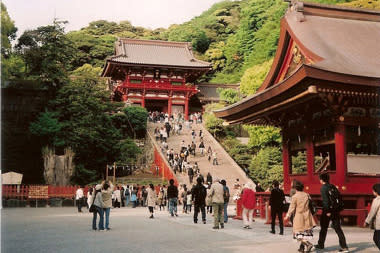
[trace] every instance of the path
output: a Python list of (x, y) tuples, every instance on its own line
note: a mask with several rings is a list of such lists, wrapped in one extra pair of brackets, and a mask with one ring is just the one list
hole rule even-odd
[[(253, 230), (243, 230), (242, 221), (230, 219), (223, 230), (212, 231), (212, 217), (207, 215), (207, 224), (193, 224), (191, 214), (185, 214), (175, 218), (170, 217), (167, 211), (155, 211), (156, 219), (149, 219), (147, 207), (112, 209), (110, 223), (112, 230), (107, 232), (95, 232), (91, 230), (92, 214), (87, 212), (77, 213), (75, 207), (66, 208), (8, 208), (2, 210), (2, 233), (1, 252), (6, 253), (36, 252), (43, 253), (55, 252), (59, 253), (74, 252), (86, 253), (109, 252), (149, 253), (208, 252), (213, 253), (236, 252), (243, 253), (247, 252), (270, 253), (277, 252), (292, 253), (297, 252), (298, 244), (292, 239), (291, 228), (285, 228), (285, 236), (269, 234), (269, 225), (264, 224), (260, 219), (253, 223)], [(378, 252), (372, 241), (372, 231), (368, 229), (343, 227), (351, 252)], [(326, 244), (325, 252), (336, 252), (339, 248), (338, 239), (333, 230), (329, 229)], [(318, 229), (316, 229), (313, 244), (318, 240)]]
[[(191, 154), (188, 159), (193, 166), (197, 161), (201, 172), (205, 177), (209, 171), (213, 177), (217, 177), (220, 179), (225, 179), (229, 188), (233, 190), (233, 184), (238, 177), (241, 183), (252, 182), (245, 174), (241, 168), (236, 163), (223, 148), (205, 128), (202, 124), (193, 124), (192, 129), (195, 130), (197, 135), (196, 140), (196, 155), (194, 158)], [(168, 146), (178, 153), (180, 149), (181, 141), (184, 140), (186, 145), (191, 144), (192, 139), (191, 136), (191, 130), (184, 127), (180, 135), (171, 135), (168, 139)], [(200, 142), (199, 136), (199, 130), (202, 130), (204, 135), (205, 153), (210, 145), (213, 152), (217, 152), (218, 164), (220, 165), (212, 165), (212, 158), (210, 162), (208, 162), (207, 155), (201, 156), (200, 151), (198, 147)], [(187, 174), (183, 174), (177, 173), (177, 177), (180, 183), (189, 185), (189, 180)], [(148, 123), (148, 129), (152, 136), (154, 136), (154, 128), (163, 126), (163, 124), (157, 123)], [(159, 142), (158, 146), (162, 146)]]

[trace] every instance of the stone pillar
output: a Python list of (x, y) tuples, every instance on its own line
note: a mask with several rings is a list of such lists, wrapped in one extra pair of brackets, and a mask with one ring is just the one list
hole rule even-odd
[(346, 129), (344, 124), (338, 124), (335, 129), (335, 136), (334, 134), (335, 142), (335, 147), (336, 169), (336, 184), (340, 186), (344, 184), (346, 178), (347, 170), (347, 164), (346, 143)]

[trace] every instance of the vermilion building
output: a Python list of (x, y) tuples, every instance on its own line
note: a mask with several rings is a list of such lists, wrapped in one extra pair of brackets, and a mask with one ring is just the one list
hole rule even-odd
[[(217, 116), (232, 124), (242, 124), (268, 125), (281, 128), (283, 160), (284, 182), (285, 191), (289, 192), (291, 180), (298, 179), (304, 183), (306, 191), (317, 196), (320, 189), (319, 174), (322, 170), (330, 173), (331, 181), (343, 193), (346, 204), (344, 215), (357, 217), (357, 223), (361, 225), (366, 213), (365, 208), (371, 199), (373, 184), (380, 183), (380, 50), (380, 12), (374, 11), (292, 1), (289, 9), (281, 21), (281, 32), (278, 46), (273, 64), (264, 82), (256, 94), (228, 107), (215, 112)], [(304, 171), (294, 171), (292, 161), (301, 155), (307, 158)]]
[(211, 69), (211, 63), (198, 60), (193, 56), (191, 43), (185, 42), (172, 42), (153, 40), (118, 39), (115, 45), (115, 55), (107, 59), (105, 67), (101, 76), (111, 78), (112, 89), (114, 93), (114, 100), (124, 101), (144, 107), (149, 111), (159, 111), (168, 112), (170, 115), (176, 113), (183, 113), (187, 119), (189, 112), (189, 102), (192, 96), (199, 92), (194, 83), (197, 79)]

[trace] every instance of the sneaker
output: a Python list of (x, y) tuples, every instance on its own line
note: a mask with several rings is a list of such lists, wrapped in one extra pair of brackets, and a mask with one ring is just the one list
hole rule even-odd
[(280, 232), (279, 235), (284, 235), (284, 233), (282, 232)]
[(245, 227), (248, 229), (253, 229), (249, 226)]
[(203, 224), (206, 224), (206, 221), (203, 221)]
[(194, 221), (195, 224), (197, 224), (197, 221)]
[(349, 252), (349, 249), (347, 248), (341, 248), (341, 250), (340, 248), (338, 252), (342, 252), (347, 253)]
[(324, 246), (321, 246), (317, 244), (317, 245), (314, 246), (315, 249), (319, 250), (324, 249)]
[(250, 226), (245, 225), (247, 226), (242, 227), (245, 229), (246, 229)]
[(269, 233), (275, 234), (275, 231), (272, 230), (268, 232), (271, 232)]
[(219, 229), (219, 227), (218, 226), (214, 226), (214, 227), (211, 228), (213, 229)]
[(108, 228), (105, 230), (109, 231), (112, 229), (110, 228)]
[(220, 224), (221, 229), (224, 229), (224, 224)]

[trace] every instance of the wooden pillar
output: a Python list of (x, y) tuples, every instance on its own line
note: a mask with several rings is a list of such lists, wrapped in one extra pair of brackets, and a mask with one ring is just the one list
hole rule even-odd
[(290, 191), (290, 183), (291, 185), (290, 178), (291, 167), (290, 152), (290, 148), (288, 142), (288, 141), (283, 134), (282, 143), (282, 151), (283, 167), (284, 185), (284, 189), (286, 193)]
[(141, 107), (145, 108), (145, 96), (142, 96), (141, 101)]
[(347, 165), (346, 144), (346, 129), (344, 124), (338, 124), (335, 129), (335, 147), (336, 169), (336, 183), (341, 187), (344, 183), (346, 178), (347, 170)]
[(170, 117), (172, 114), (172, 98), (173, 97), (169, 96), (168, 103), (168, 113)]
[(185, 113), (184, 117), (185, 115), (185, 120), (188, 120), (189, 118), (189, 104), (188, 106), (189, 100), (188, 95), (186, 95), (185, 104), (185, 110), (184, 115)]
[(314, 145), (312, 139), (313, 138), (309, 135), (307, 135), (306, 140), (306, 153), (307, 167), (308, 183), (312, 183), (314, 171)]

